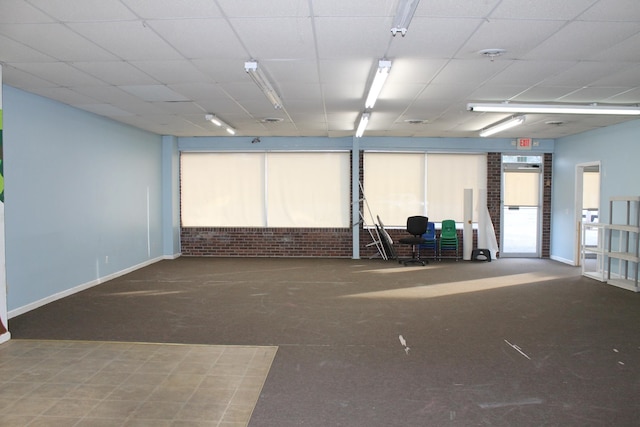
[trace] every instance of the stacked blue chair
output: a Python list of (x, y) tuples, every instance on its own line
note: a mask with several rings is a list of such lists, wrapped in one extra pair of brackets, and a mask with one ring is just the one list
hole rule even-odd
[(435, 228), (435, 222), (428, 222), (427, 227), (427, 231), (422, 235), (422, 239), (426, 242), (419, 246), (420, 251), (425, 250), (431, 250), (433, 254), (433, 259), (436, 260), (438, 253), (438, 247)]

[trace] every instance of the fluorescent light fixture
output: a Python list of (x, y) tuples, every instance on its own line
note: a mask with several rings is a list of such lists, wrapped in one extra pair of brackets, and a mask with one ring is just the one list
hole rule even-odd
[(511, 118), (505, 121), (499, 122), (484, 129), (479, 133), (479, 137), (486, 137), (503, 131), (512, 128), (521, 124), (525, 122), (525, 115), (518, 115)]
[(373, 108), (377, 99), (388, 76), (390, 71), (392, 62), (388, 60), (379, 60), (378, 67), (374, 78), (369, 91), (365, 104), (365, 108)]
[(570, 114), (614, 115), (640, 115), (640, 107), (600, 105), (593, 104), (591, 105), (561, 104), (528, 104), (506, 103), (470, 103), (466, 106), (469, 111), (482, 112), (515, 113)]
[(370, 113), (366, 112), (363, 112), (361, 116), (356, 132), (355, 137), (362, 137), (363, 134), (368, 124), (370, 117)]
[(206, 120), (211, 122), (215, 125), (219, 127), (224, 127), (227, 132), (232, 135), (235, 135), (236, 131), (235, 129), (226, 123), (217, 116), (213, 114), (208, 114), (204, 116)]
[(393, 21), (393, 26), (391, 30), (392, 35), (396, 36), (399, 31), (403, 37), (405, 36), (409, 25), (412, 19), (416, 9), (420, 0), (399, 0), (398, 5), (396, 10), (396, 14)]
[(245, 63), (245, 70), (263, 92), (269, 101), (271, 102), (275, 109), (279, 109), (283, 107), (283, 103), (281, 99), (278, 95), (269, 81), (266, 76), (258, 66), (257, 61), (249, 61)]

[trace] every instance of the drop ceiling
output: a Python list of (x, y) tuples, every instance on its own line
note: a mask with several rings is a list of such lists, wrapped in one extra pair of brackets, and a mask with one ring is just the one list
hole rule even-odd
[[(365, 136), (410, 137), (476, 137), (480, 129), (505, 118), (506, 114), (467, 112), (466, 103), (488, 102), (640, 104), (640, 0), (421, 0), (405, 37), (390, 34), (398, 0), (1, 0), (0, 5), (0, 60), (5, 84), (162, 135), (189, 136), (221, 136), (227, 133), (204, 119), (206, 113), (216, 114), (238, 130), (238, 136), (319, 136), (340, 137), (353, 135), (378, 61), (383, 58), (393, 61), (390, 75), (373, 110)], [(564, 115), (528, 115), (525, 124), (494, 137), (556, 138), (618, 123), (631, 118)], [(274, 108), (244, 70), (244, 62), (256, 59), (285, 104), (283, 110)], [(479, 53), (486, 49), (504, 49), (504, 54), (492, 58)]]

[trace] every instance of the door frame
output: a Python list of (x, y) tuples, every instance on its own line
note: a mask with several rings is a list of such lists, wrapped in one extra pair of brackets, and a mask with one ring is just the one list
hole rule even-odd
[[(500, 226), (500, 256), (505, 258), (514, 257), (540, 258), (542, 253), (542, 246), (541, 248), (542, 236), (543, 199), (544, 183), (544, 156), (538, 153), (526, 153), (519, 152), (517, 153), (503, 153), (501, 157), (501, 186), (500, 209), (500, 214), (502, 218)], [(530, 168), (535, 169), (539, 177), (539, 189), (536, 225), (537, 229), (536, 236), (536, 253), (514, 253), (504, 252), (505, 225), (504, 216), (505, 201), (504, 198), (505, 184), (504, 179), (505, 165), (519, 165), (524, 168)], [(505, 156), (528, 157), (533, 156), (540, 157), (539, 163), (532, 163), (526, 162), (521, 163), (505, 162), (504, 160)]]
[[(597, 167), (599, 172), (601, 173), (601, 161), (594, 161), (576, 164), (575, 175), (575, 196), (574, 211), (575, 215), (574, 228), (574, 240), (575, 244), (574, 249), (574, 266), (581, 266), (582, 227), (582, 211), (584, 195), (583, 196), (584, 184), (584, 174), (586, 169)], [(601, 218), (602, 210), (602, 206), (599, 206), (599, 217)], [(598, 187), (599, 192), (601, 193), (601, 178)]]

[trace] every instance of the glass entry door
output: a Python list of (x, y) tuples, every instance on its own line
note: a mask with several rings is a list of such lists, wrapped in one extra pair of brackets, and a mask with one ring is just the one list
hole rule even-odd
[(503, 195), (501, 241), (500, 257), (540, 257), (541, 185), (541, 176), (542, 160), (541, 156), (503, 156)]

